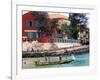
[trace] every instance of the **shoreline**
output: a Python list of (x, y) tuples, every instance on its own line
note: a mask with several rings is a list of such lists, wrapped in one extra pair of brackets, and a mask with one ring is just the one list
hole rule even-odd
[[(71, 54), (67, 55), (69, 54), (63, 54), (65, 55), (61, 55), (49, 56), (44, 56), (42, 57), (54, 57), (65, 56), (69, 56)], [(75, 53), (75, 55), (78, 55), (90, 53), (89, 52), (88, 50), (87, 52)], [(39, 56), (41, 57), (38, 56), (36, 57), (23, 57), (23, 59), (26, 58), (41, 58), (42, 56)]]
[(85, 52), (89, 52), (89, 45), (84, 45), (86, 46), (78, 46), (72, 47), (62, 48), (51, 50), (47, 50), (34, 52), (30, 51), (22, 51), (22, 56), (23, 58), (28, 57), (39, 57), (52, 56), (59, 56), (64, 55), (77, 54), (81, 54)]

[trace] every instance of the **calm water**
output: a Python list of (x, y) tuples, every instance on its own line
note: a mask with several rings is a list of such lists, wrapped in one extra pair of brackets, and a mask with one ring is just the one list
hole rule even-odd
[[(50, 65), (42, 66), (35, 66), (35, 63), (34, 62), (37, 58), (23, 58), (23, 68), (25, 69), (38, 68), (52, 68), (56, 67), (54, 68), (59, 67), (69, 67), (82, 66), (89, 66), (89, 53), (84, 53), (82, 54), (76, 54), (74, 55), (76, 59), (74, 59), (76, 60), (70, 63), (63, 64), (59, 64)], [(43, 58), (39, 58), (41, 60), (43, 60)], [(27, 62), (25, 65), (25, 60)], [(63, 57), (64, 57), (64, 56), (63, 55)], [(53, 60), (53, 59), (52, 58), (52, 60)]]

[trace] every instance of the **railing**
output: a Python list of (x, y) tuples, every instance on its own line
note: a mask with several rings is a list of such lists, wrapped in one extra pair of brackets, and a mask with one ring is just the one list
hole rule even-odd
[(80, 40), (76, 40), (68, 39), (56, 38), (55, 39), (54, 37), (53, 42), (64, 43), (80, 43)]

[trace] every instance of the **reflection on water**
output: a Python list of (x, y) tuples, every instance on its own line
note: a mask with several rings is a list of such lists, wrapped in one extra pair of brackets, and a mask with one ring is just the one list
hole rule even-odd
[[(43, 61), (44, 61), (44, 58), (40, 57), (40, 58), (23, 58), (23, 69), (27, 69), (36, 68), (50, 68), (63, 67), (68, 67), (81, 66), (89, 66), (89, 53), (85, 53), (81, 54), (75, 54), (74, 57), (75, 55), (75, 60), (69, 63), (61, 64), (48, 65), (42, 66), (37, 66), (36, 67), (35, 62), (37, 59)], [(52, 61), (56, 59), (57, 62), (58, 58), (59, 57), (50, 57), (50, 61), (51, 59)], [(63, 59), (66, 59), (66, 56), (63, 56)]]

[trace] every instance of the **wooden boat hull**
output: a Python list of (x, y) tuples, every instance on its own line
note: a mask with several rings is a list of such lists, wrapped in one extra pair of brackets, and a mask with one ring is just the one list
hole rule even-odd
[(51, 65), (60, 64), (64, 64), (69, 63), (75, 60), (65, 60), (67, 61), (63, 61), (51, 62), (39, 62), (38, 64), (38, 62), (34, 65), (38, 66), (42, 66)]

